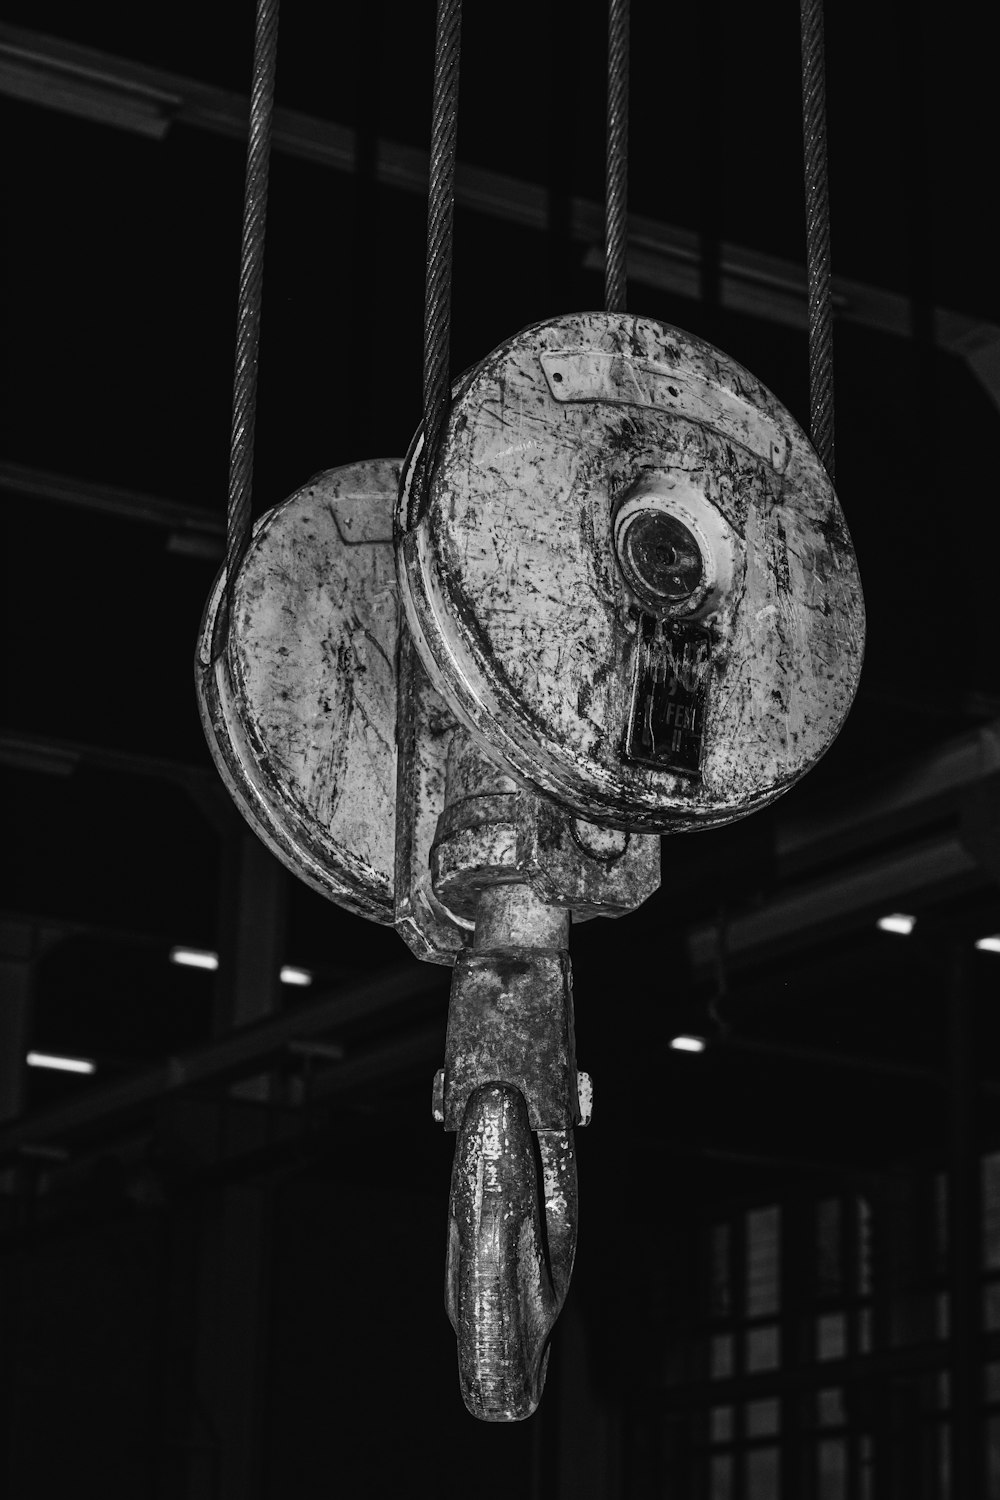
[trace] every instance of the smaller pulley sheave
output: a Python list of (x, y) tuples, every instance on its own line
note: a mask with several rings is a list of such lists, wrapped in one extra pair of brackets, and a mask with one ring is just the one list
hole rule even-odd
[(395, 460), (372, 460), (322, 472), (258, 522), (234, 583), (232, 613), (223, 650), (214, 656), (213, 645), (225, 590), (224, 572), (217, 579), (201, 625), (196, 671), (199, 704), (212, 756), (238, 806), (262, 840), (301, 879), (341, 905), (382, 923), (394, 921), (397, 597), (392, 544), (392, 512), (400, 466)]

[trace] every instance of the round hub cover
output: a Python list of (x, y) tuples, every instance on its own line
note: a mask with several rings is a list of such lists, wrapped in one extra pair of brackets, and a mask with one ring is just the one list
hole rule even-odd
[(217, 579), (201, 627), (196, 671), (199, 703), (210, 749), (231, 794), (257, 834), (296, 875), (343, 906), (386, 924), (393, 921), (397, 597), (392, 544), (392, 513), (400, 467), (398, 461), (374, 460), (323, 472), (258, 522), (236, 582), (233, 616), (225, 649), (213, 663), (212, 643), (224, 589), (224, 573)]
[(732, 821), (791, 787), (830, 745), (851, 705), (861, 666), (865, 616), (854, 552), (834, 490), (808, 439), (772, 394), (735, 361), (699, 339), (656, 321), (623, 315), (581, 313), (532, 326), (497, 348), (470, 376), (455, 399), (430, 487), (423, 484), (419, 433), (406, 463), (397, 514), (397, 569), (408, 621), (428, 673), (457, 716), (522, 781), (593, 821), (660, 832)]

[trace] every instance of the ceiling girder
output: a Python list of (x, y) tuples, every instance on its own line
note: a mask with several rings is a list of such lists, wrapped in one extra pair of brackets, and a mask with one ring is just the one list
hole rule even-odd
[(876, 915), (903, 908), (916, 897), (948, 898), (979, 889), (988, 883), (982, 869), (954, 835), (924, 841), (878, 858), (836, 870), (824, 879), (791, 888), (744, 915), (733, 918), (723, 927), (716, 923), (695, 927), (688, 933), (687, 944), (691, 965), (698, 974), (715, 971), (721, 961), (751, 961), (778, 946), (800, 946), (854, 925), (867, 914)]
[[(241, 141), (246, 137), (250, 103), (244, 96), (59, 39), (0, 22), (0, 93), (160, 139), (177, 123)], [(718, 249), (718, 295), (723, 308), (796, 328), (807, 328), (806, 276), (803, 266), (725, 242)], [(634, 283), (696, 300), (702, 297), (704, 248), (698, 233), (638, 214), (629, 214), (628, 277)], [(455, 198), (465, 208), (542, 232), (551, 225), (550, 195), (543, 186), (459, 162)], [(274, 111), (273, 149), (344, 172), (357, 172), (361, 154), (356, 130), (281, 106)], [(938, 348), (960, 358), (1000, 408), (1000, 326), (941, 307), (930, 309), (931, 336)], [(833, 279), (834, 311), (838, 319), (888, 334), (909, 337), (915, 334), (917, 309), (910, 297), (836, 275)], [(422, 195), (428, 190), (428, 152), (380, 138), (370, 152), (374, 176), (381, 185)], [(597, 270), (603, 267), (603, 208), (598, 204), (575, 196), (567, 208), (571, 239), (586, 246), (584, 266)]]
[[(372, 978), (346, 986), (328, 998), (297, 1007), (267, 1021), (243, 1027), (189, 1053), (174, 1057), (115, 1082), (100, 1084), (54, 1106), (30, 1114), (0, 1129), (0, 1160), (14, 1158), (26, 1148), (57, 1142), (147, 1109), (159, 1099), (182, 1090), (256, 1073), (269, 1061), (284, 1054), (292, 1042), (324, 1034), (358, 1019), (366, 1019), (436, 989), (444, 990), (447, 976), (439, 967), (411, 962), (375, 974)], [(352, 1086), (385, 1072), (388, 1061), (397, 1066), (402, 1056), (410, 1062), (415, 1049), (422, 1058), (429, 1048), (426, 1032), (388, 1043), (388, 1057), (382, 1057), (385, 1047), (341, 1064), (341, 1081)], [(332, 1078), (324, 1080), (323, 1095), (332, 1094), (336, 1086)], [(443, 1047), (443, 1020), (437, 1028), (439, 1049)]]
[(6, 461), (0, 461), (0, 493), (23, 499), (39, 499), (111, 515), (127, 521), (160, 526), (169, 532), (168, 549), (181, 554), (204, 557), (210, 560), (221, 559), (224, 553), (225, 531), (224, 516), (204, 507), (189, 505), (112, 485), (83, 480)]

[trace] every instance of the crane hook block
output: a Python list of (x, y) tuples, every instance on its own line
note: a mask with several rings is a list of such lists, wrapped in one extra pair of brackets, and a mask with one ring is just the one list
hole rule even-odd
[(723, 824), (750, 813), (786, 791), (826, 751), (846, 717), (860, 676), (865, 613), (854, 552), (834, 488), (806, 436), (769, 390), (733, 359), (696, 337), (648, 318), (594, 312), (560, 317), (529, 327), (501, 345), (463, 379), (427, 483), (419, 431), (404, 467), (397, 513), (397, 568), (406, 617), (427, 674), (456, 715), (517, 779), (595, 824), (659, 833)]

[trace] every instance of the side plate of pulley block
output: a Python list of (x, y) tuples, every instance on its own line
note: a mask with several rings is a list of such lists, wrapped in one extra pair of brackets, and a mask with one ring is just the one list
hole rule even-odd
[(236, 581), (232, 617), (222, 651), (213, 659), (213, 647), (225, 586), (224, 572), (216, 581), (201, 624), (196, 667), (199, 706), (212, 756), (236, 803), (262, 841), (303, 881), (339, 904), (383, 924), (394, 921), (397, 593), (393, 556), (392, 517), (400, 466), (396, 460), (375, 460), (324, 471), (258, 521)]
[(472, 938), (473, 922), (443, 907), (434, 888), (430, 862), (440, 816), (446, 806), (447, 768), (453, 734), (462, 732), (447, 706), (426, 677), (408, 630), (400, 631), (398, 663), (395, 906), (395, 926), (412, 951), (424, 961), (451, 964)]
[(764, 805), (796, 782), (827, 749), (844, 721), (859, 680), (864, 636), (864, 609), (855, 555), (833, 486), (804, 433), (768, 389), (734, 360), (700, 339), (654, 320), (615, 314), (579, 314), (536, 324), (499, 346), (474, 372), (454, 401), (429, 488), (413, 480), (422, 470), (419, 432), (404, 467), (396, 519), (399, 590), (424, 668), (457, 717), (524, 783), (595, 823), (661, 832), (727, 823)]

